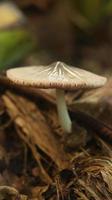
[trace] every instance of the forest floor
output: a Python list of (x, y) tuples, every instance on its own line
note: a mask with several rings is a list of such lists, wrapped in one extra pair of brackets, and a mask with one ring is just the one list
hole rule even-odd
[(55, 92), (52, 90), (44, 90), (21, 87), (10, 84), (5, 77), (1, 76), (0, 81), (1, 86), (0, 93), (1, 93), (0, 102), (0, 181), (0, 200), (6, 199), (21, 200), (25, 199), (46, 200), (69, 200), (76, 199), (91, 200), (89, 199), (98, 200), (112, 200), (112, 146), (112, 128), (111, 124), (112, 116), (112, 91), (111, 93), (112, 82), (111, 77), (104, 88), (103, 88), (85, 92), (81, 91), (73, 92), (66, 92), (66, 99), (73, 124), (72, 133), (67, 135), (62, 130), (59, 124), (57, 114)]

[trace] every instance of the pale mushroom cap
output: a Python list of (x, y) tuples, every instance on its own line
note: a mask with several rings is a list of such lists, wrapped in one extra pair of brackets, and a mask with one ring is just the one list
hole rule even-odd
[(29, 86), (33, 86), (39, 88), (52, 88), (69, 89), (74, 90), (80, 88), (95, 88), (103, 86), (106, 82), (107, 79), (106, 78), (87, 71), (79, 68), (69, 66), (62, 62), (55, 62), (48, 66), (37, 66), (25, 67), (15, 68), (7, 70), (7, 77), (12, 81), (17, 84), (19, 84)]

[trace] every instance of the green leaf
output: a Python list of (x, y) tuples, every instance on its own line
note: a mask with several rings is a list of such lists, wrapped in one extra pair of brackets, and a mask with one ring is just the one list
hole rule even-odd
[(33, 42), (32, 42), (30, 37), (28, 33), (24, 30), (9, 30), (7, 31), (1, 31), (0, 34), (0, 70), (10, 66), (18, 62), (24, 58), (33, 48)]

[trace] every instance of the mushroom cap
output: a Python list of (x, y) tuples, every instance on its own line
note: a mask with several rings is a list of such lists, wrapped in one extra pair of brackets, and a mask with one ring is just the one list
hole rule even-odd
[(101, 87), (102, 86), (105, 84), (107, 79), (106, 78), (87, 71), (82, 69), (70, 66), (62, 62), (58, 62), (60, 61), (50, 64), (52, 65), (44, 66), (36, 66), (24, 67), (9, 69), (6, 73), (8, 78), (12, 81), (17, 84), (36, 87), (39, 88), (54, 88), (65, 89), (74, 90), (80, 88), (85, 88), (85, 89)]

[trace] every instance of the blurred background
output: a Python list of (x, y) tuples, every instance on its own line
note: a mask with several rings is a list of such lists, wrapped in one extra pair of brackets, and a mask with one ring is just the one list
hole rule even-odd
[(100, 74), (110, 73), (112, 68), (112, 8), (112, 0), (52, 0), (16, 0), (10, 1), (0, 0), (0, 67), (1, 71), (14, 66), (29, 65), (48, 64), (54, 61), (58, 60), (63, 61), (71, 65), (72, 65), (87, 69)]

